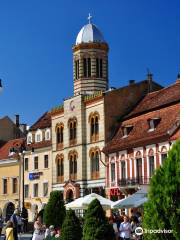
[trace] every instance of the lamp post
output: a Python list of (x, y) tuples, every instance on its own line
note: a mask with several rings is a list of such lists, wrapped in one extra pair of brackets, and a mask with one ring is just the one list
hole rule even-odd
[[(18, 206), (21, 211), (24, 209), (24, 160), (25, 152), (25, 148), (22, 144), (20, 147), (21, 148), (13, 148), (11, 149), (11, 153), (12, 155), (16, 155), (18, 157), (19, 163), (19, 198), (18, 205), (20, 206)], [(22, 196), (21, 194), (22, 192)]]
[(20, 164), (21, 173), (22, 181), (22, 201), (21, 210), (25, 209), (24, 208), (24, 162), (25, 150), (22, 150), (21, 156), (21, 160), (22, 162)]

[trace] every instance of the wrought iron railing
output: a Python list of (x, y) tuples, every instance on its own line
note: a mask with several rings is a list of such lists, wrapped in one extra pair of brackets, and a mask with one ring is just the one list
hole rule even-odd
[(140, 185), (144, 185), (149, 184), (150, 180), (150, 178), (144, 177), (138, 177), (134, 178), (129, 178), (119, 179), (118, 183), (120, 187), (131, 186)]

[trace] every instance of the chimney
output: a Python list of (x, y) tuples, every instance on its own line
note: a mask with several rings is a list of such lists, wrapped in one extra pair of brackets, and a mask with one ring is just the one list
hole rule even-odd
[(129, 85), (131, 85), (135, 84), (135, 80), (129, 80)]
[(15, 121), (16, 127), (20, 128), (19, 127), (20, 123), (19, 122), (19, 115), (17, 114), (15, 115), (16, 119)]
[(152, 92), (152, 88), (153, 74), (148, 70), (146, 71), (148, 71), (147, 75), (148, 87), (148, 93)]
[(177, 76), (176, 83), (180, 83), (180, 73), (178, 73)]

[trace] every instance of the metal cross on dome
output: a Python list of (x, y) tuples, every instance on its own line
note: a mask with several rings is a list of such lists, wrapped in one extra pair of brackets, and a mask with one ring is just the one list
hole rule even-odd
[(92, 17), (90, 13), (89, 14), (87, 19), (89, 20), (89, 25), (91, 23), (91, 19)]

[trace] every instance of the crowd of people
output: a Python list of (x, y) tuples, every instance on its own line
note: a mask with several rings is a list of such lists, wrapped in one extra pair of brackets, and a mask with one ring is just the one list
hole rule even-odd
[(141, 226), (142, 222), (142, 216), (140, 212), (133, 213), (133, 211), (132, 210), (131, 215), (130, 219), (127, 215), (119, 216), (113, 216), (109, 218), (110, 225), (111, 223), (112, 225), (116, 236), (116, 240), (140, 240), (142, 236), (136, 234), (136, 228)]
[[(4, 240), (18, 240), (18, 236), (20, 233), (24, 233), (27, 232), (27, 225), (28, 221), (22, 217), (18, 209), (16, 209), (10, 218), (6, 223), (5, 226), (5, 230), (4, 234), (5, 236)], [(35, 219), (34, 224), (34, 230), (32, 238), (32, 240), (45, 240), (43, 239), (50, 240), (54, 240), (60, 237), (60, 231), (59, 229), (55, 229), (53, 225), (52, 225), (48, 227), (42, 223), (42, 219), (41, 216), (39, 216)], [(1, 214), (0, 219), (0, 237), (4, 226), (4, 220)]]
[(49, 227), (43, 224), (42, 221), (41, 216), (38, 216), (35, 222), (34, 223), (34, 230), (32, 240), (45, 240), (43, 239), (50, 240), (54, 240), (60, 238), (60, 229), (55, 229), (53, 225), (49, 226)]
[[(135, 231), (137, 227), (141, 226), (142, 220), (142, 218), (141, 213), (137, 212), (135, 213), (131, 212), (131, 217), (130, 219), (127, 215), (119, 216), (113, 216), (109, 218), (109, 223), (112, 224), (115, 233), (116, 239), (117, 240), (140, 240), (142, 236), (138, 236)], [(12, 215), (9, 221), (7, 221), (5, 231), (5, 240), (18, 240), (18, 233), (22, 233), (27, 231), (27, 219), (22, 217), (18, 209), (16, 209)], [(32, 240), (56, 240), (60, 239), (60, 233), (61, 235), (60, 229), (55, 229), (53, 225), (49, 226), (47, 226), (42, 222), (42, 218), (41, 216), (37, 216), (34, 222), (34, 230), (32, 238)], [(2, 231), (3, 225), (3, 219), (1, 215), (0, 218), (0, 236)]]
[(4, 226), (5, 225), (5, 239), (8, 240), (18, 240), (18, 235), (19, 233), (23, 233), (27, 232), (28, 216), (26, 211), (22, 211), (20, 214), (20, 211), (17, 209), (15, 209), (14, 212), (10, 218), (5, 224), (5, 220), (1, 214), (0, 217), (0, 237), (2, 233), (2, 230)]

